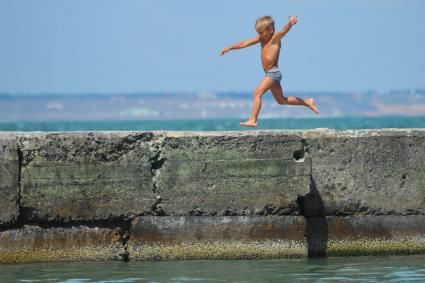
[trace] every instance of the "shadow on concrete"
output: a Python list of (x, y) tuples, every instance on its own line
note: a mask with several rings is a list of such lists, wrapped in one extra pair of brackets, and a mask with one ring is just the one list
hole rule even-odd
[(306, 231), (306, 235), (308, 247), (308, 258), (326, 257), (326, 250), (328, 239), (328, 226), (325, 215), (325, 210), (323, 201), (317, 189), (313, 176), (310, 176), (310, 189), (309, 193), (303, 196), (298, 197), (297, 201), (301, 211), (301, 213), (306, 219), (307, 224)]

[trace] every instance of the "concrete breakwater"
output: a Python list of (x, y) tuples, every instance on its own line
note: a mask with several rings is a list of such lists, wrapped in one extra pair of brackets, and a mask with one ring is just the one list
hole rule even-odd
[(224, 259), (304, 257), (352, 255), (409, 254), (425, 253), (425, 129), (342, 131), (320, 129), (304, 131), (192, 132), (112, 132), (34, 133), (0, 132), (0, 262), (108, 260)]

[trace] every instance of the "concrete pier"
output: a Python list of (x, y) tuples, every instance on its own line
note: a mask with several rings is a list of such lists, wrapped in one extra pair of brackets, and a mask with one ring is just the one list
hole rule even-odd
[(344, 131), (320, 129), (301, 131), (193, 132), (96, 132), (44, 133), (0, 132), (0, 262), (31, 262), (97, 260), (157, 260), (272, 258), (425, 253), (425, 129), (399, 129)]

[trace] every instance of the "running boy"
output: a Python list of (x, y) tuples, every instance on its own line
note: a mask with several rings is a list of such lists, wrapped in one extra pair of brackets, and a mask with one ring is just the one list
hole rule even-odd
[(281, 46), (281, 40), (297, 21), (297, 17), (289, 17), (289, 22), (281, 31), (275, 32), (273, 17), (267, 16), (262, 16), (257, 19), (255, 26), (255, 28), (259, 35), (257, 37), (243, 41), (237, 43), (221, 50), (220, 55), (223, 55), (231, 50), (244, 48), (261, 42), (261, 53), (262, 65), (265, 72), (265, 76), (256, 89), (254, 93), (253, 110), (251, 115), (247, 121), (240, 123), (243, 126), (249, 126), (256, 127), (258, 117), (261, 107), (261, 96), (270, 89), (277, 103), (284, 105), (300, 105), (308, 107), (317, 114), (320, 114), (315, 104), (314, 99), (310, 98), (304, 100), (300, 98), (290, 96), (286, 98), (283, 96), (283, 92), (280, 83), (282, 76), (278, 66), (279, 55)]

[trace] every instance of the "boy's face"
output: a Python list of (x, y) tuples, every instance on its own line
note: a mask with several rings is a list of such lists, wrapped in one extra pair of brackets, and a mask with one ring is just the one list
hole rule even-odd
[(271, 39), (274, 33), (274, 30), (271, 28), (267, 29), (266, 29), (260, 32), (259, 33), (260, 39), (264, 41), (267, 41)]

